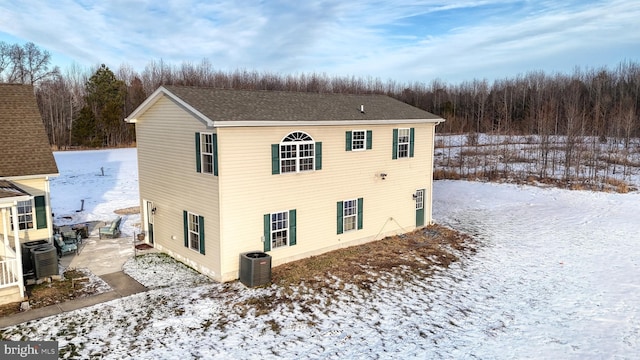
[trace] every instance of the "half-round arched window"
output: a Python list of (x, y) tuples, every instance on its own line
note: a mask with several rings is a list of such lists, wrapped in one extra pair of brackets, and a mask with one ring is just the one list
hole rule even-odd
[(315, 169), (314, 163), (315, 159), (315, 143), (312, 137), (305, 133), (297, 131), (298, 132), (292, 132), (283, 138), (279, 145), (280, 151), (280, 173), (311, 171)]

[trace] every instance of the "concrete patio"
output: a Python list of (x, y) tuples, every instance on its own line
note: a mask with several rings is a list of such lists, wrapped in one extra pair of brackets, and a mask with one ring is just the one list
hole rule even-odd
[[(111, 238), (103, 237), (101, 240), (98, 235), (98, 228), (106, 225), (102, 221), (89, 224), (89, 237), (84, 239), (81, 245), (79, 245), (79, 254), (71, 254), (61, 257), (59, 263), (64, 268), (86, 268), (94, 274), (100, 276), (120, 271), (126, 261), (137, 253), (142, 253), (134, 248), (136, 243), (133, 236), (127, 236), (115, 238)], [(156, 251), (155, 249), (144, 250), (145, 253)]]
[(63, 271), (69, 268), (85, 268), (105, 281), (113, 290), (92, 296), (84, 297), (57, 304), (18, 313), (0, 318), (0, 328), (23, 323), (29, 321), (89, 306), (127, 296), (147, 290), (145, 287), (126, 274), (122, 270), (124, 263), (137, 254), (156, 252), (154, 248), (139, 250), (135, 249), (133, 236), (114, 238), (99, 238), (97, 229), (105, 224), (101, 222), (95, 222), (89, 225), (89, 237), (84, 239), (79, 249), (79, 254), (69, 254), (60, 258), (59, 263)]

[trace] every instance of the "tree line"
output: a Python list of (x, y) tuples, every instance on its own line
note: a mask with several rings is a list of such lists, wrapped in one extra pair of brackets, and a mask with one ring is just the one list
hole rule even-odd
[(43, 120), (51, 143), (56, 148), (67, 148), (71, 146), (98, 147), (131, 146), (135, 141), (134, 130), (122, 120), (161, 85), (205, 86), (219, 88), (366, 94), (384, 94), (445, 118), (446, 122), (436, 129), (442, 133), (470, 133), (535, 134), (550, 147), (552, 136), (563, 135), (570, 141), (589, 135), (602, 140), (613, 138), (629, 145), (629, 138), (640, 136), (640, 64), (631, 61), (622, 62), (615, 68), (577, 69), (571, 74), (547, 74), (542, 71), (534, 71), (514, 77), (491, 81), (475, 79), (457, 84), (448, 84), (438, 79), (427, 82), (402, 83), (392, 80), (383, 81), (374, 77), (331, 76), (316, 73), (280, 74), (239, 69), (232, 71), (217, 70), (206, 58), (198, 63), (169, 64), (163, 61), (152, 61), (140, 72), (123, 63), (115, 72), (104, 64), (87, 70), (73, 64), (63, 72), (58, 68), (49, 69), (50, 54), (31, 43), (22, 46), (0, 43), (0, 81), (34, 84)]

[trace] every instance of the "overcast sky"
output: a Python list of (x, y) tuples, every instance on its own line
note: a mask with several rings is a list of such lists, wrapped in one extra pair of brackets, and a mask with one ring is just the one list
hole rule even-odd
[(541, 0), (521, 1), (499, 0), (397, 0), (381, 1), (351, 0), (281, 0), (231, 0), (209, 1), (183, 0), (98, 1), (84, 0), (4, 0), (0, 6), (0, 40), (10, 44), (32, 42), (51, 53), (53, 62), (64, 69), (73, 62), (86, 68), (104, 63), (114, 70), (124, 63), (141, 72), (153, 59), (177, 65), (183, 62), (197, 63), (206, 58), (217, 69), (228, 71), (241, 69), (293, 74), (315, 72), (329, 75), (367, 77), (404, 82), (430, 82), (436, 78), (449, 83), (458, 83), (466, 80), (511, 78), (534, 70), (569, 73), (577, 66), (583, 69), (607, 66), (612, 69), (622, 61), (640, 61), (640, 0), (591, 1), (587, 0)]

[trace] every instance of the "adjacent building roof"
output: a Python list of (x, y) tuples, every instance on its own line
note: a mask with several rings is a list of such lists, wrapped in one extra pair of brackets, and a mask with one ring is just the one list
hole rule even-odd
[(13, 84), (0, 84), (0, 177), (15, 177), (37, 175), (51, 175), (58, 174), (58, 169), (53, 156), (38, 107), (33, 87), (29, 85)]
[(5, 198), (13, 198), (23, 196), (29, 196), (29, 194), (23, 190), (18, 187), (10, 181), (0, 180), (0, 201)]
[(265, 126), (290, 122), (321, 125), (339, 121), (368, 123), (386, 121), (414, 120), (421, 122), (440, 122), (444, 120), (438, 116), (384, 95), (360, 95), (336, 93), (322, 93), (224, 89), (197, 87), (165, 86), (158, 89), (125, 120), (136, 123), (138, 117), (149, 107), (163, 96), (167, 96), (184, 108), (212, 126)]

